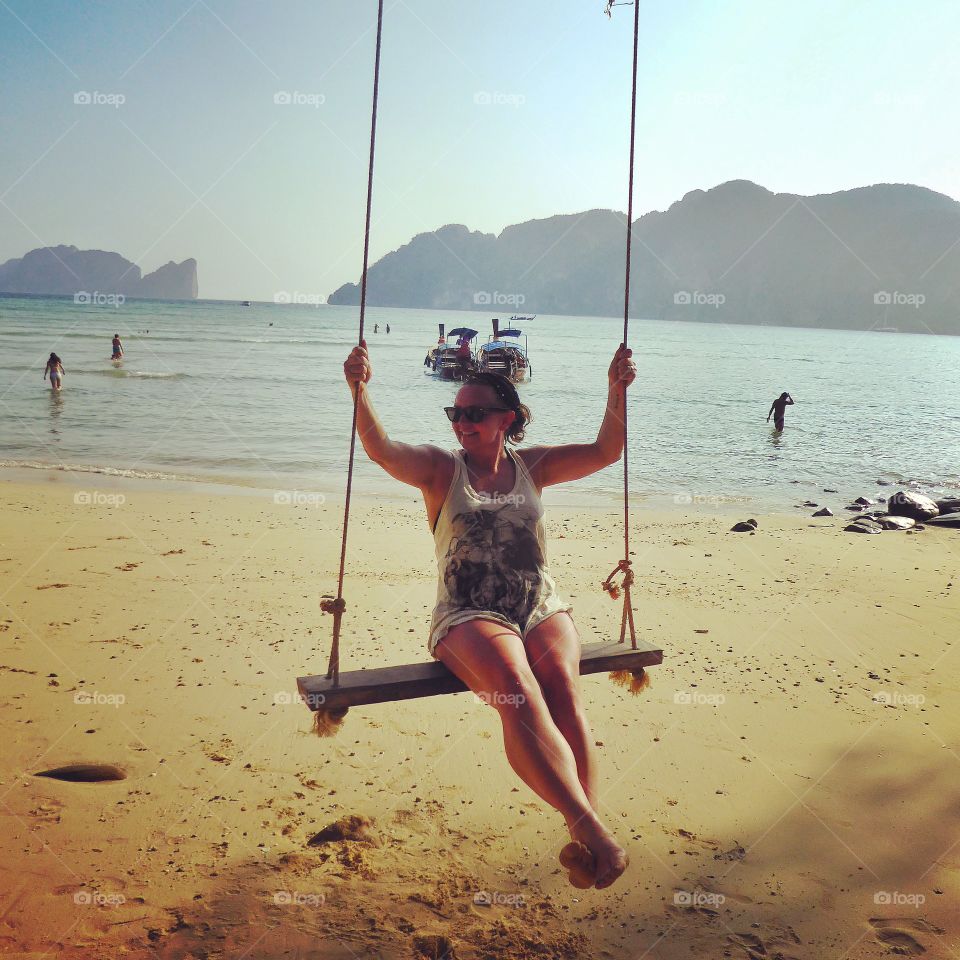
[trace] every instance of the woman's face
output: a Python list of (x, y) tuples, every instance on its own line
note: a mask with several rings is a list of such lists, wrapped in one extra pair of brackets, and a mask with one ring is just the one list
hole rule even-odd
[[(483, 448), (489, 446), (499, 447), (503, 445), (506, 432), (516, 416), (512, 410), (501, 412), (490, 412), (480, 423), (472, 423), (464, 416), (451, 426), (457, 439), (465, 450)], [(460, 407), (469, 407), (473, 406), (489, 408), (503, 407), (503, 403), (491, 387), (483, 385), (465, 385), (458, 392), (453, 405)]]

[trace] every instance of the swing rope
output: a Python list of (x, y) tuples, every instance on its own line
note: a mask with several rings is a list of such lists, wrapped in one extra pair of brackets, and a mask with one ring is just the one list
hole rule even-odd
[[(323, 596), (320, 610), (333, 615), (333, 637), (326, 678), (339, 685), (339, 662), (341, 622), (346, 606), (343, 596), (349, 521), (356, 445), (358, 405), (360, 388), (359, 382), (354, 389), (351, 431), (337, 593), (337, 597)], [(616, 600), (622, 587), (624, 602), (619, 643), (624, 643), (628, 625), (632, 649), (637, 650), (637, 644), (630, 590), (634, 580), (630, 558), (629, 513), (628, 417), (624, 390), (624, 407), (622, 412), (624, 477), (623, 482), (624, 556), (604, 582), (602, 587)], [(363, 342), (368, 274), (373, 179), (384, 1), (378, 0), (378, 12), (373, 86), (362, 275), (361, 279), (358, 345)], [(639, 1), (634, 0), (634, 23), (630, 131), (623, 331), (623, 344), (628, 346), (634, 176), (639, 23)], [(644, 687), (648, 678), (642, 669), (633, 676), (631, 689)], [(619, 585), (614, 580), (622, 573), (622, 579)]]
[[(349, 519), (356, 445), (358, 404), (361, 385), (358, 381), (354, 388), (351, 432), (338, 582), (337, 598), (324, 597), (321, 601), (321, 611), (333, 614), (333, 637), (326, 678), (332, 679), (335, 685), (339, 683), (339, 643), (342, 617), (346, 607), (343, 595)], [(362, 271), (361, 282), (358, 345), (363, 342), (367, 288), (376, 130), (384, 2), (379, 0), (373, 85), (372, 106)]]
[[(614, 600), (618, 599), (622, 588), (624, 602), (621, 622), (620, 643), (624, 643), (628, 625), (632, 649), (637, 649), (637, 644), (631, 596), (631, 588), (635, 580), (630, 560), (629, 511), (628, 415), (625, 390), (622, 415), (623, 435), (623, 503), (624, 527), (624, 556), (604, 582), (602, 586)], [(639, 0), (634, 0), (633, 56), (630, 125), (627, 214), (626, 221), (626, 252), (623, 327), (623, 344), (628, 347), (633, 205), (638, 55), (639, 21)], [(622, 573), (620, 585), (615, 582), (615, 578)], [(608, 17), (610, 7), (615, 4), (610, 3), (607, 9)]]

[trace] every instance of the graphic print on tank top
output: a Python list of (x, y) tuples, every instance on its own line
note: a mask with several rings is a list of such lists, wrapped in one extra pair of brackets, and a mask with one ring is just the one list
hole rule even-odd
[(444, 565), (444, 583), (452, 604), (460, 608), (483, 609), (498, 613), (515, 623), (523, 626), (540, 603), (543, 584), (541, 574), (544, 558), (534, 530), (524, 524), (520, 518), (513, 524), (509, 518), (509, 510), (479, 510), (458, 513), (451, 522), (451, 537)]

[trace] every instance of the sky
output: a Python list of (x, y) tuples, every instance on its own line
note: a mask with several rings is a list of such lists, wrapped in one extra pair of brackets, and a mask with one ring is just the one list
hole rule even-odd
[[(320, 298), (360, 276), (376, 13), (372, 0), (0, 0), (0, 261), (55, 243), (118, 251), (148, 272), (169, 261), (197, 258), (201, 298), (274, 300), (278, 293)], [(953, 0), (723, 0), (641, 0), (635, 215), (665, 209), (689, 192), (734, 179), (750, 179), (776, 192), (819, 194), (881, 182), (913, 182), (960, 199), (959, 59), (953, 55), (960, 28), (960, 5)], [(386, 0), (370, 262), (419, 234), (452, 222), (495, 234), (511, 223), (596, 208), (625, 210), (633, 9), (619, 5), (608, 20), (602, 0), (483, 1)]]

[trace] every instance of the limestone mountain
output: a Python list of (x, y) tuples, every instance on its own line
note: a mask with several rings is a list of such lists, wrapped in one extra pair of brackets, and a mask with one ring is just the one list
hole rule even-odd
[[(889, 328), (920, 332), (960, 334), (960, 202), (928, 189), (909, 184), (880, 184), (824, 195), (776, 194), (743, 179), (688, 193), (667, 210), (650, 212), (633, 223), (631, 315), (650, 318), (858, 329)], [(420, 235), (371, 266), (368, 283), (370, 305), (580, 315), (616, 315), (622, 311), (625, 222), (622, 214), (604, 209), (514, 224), (497, 235), (473, 232), (458, 224)], [(330, 295), (329, 303), (356, 304), (359, 285), (346, 284)]]
[(46, 295), (119, 294), (132, 298), (197, 299), (197, 261), (189, 258), (178, 264), (171, 261), (152, 273), (142, 276), (140, 268), (117, 253), (98, 250), (80, 250), (74, 246), (60, 246), (33, 249), (21, 258), (11, 259), (0, 265), (0, 292)]

